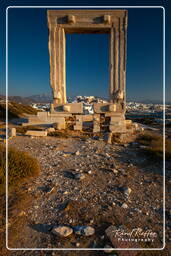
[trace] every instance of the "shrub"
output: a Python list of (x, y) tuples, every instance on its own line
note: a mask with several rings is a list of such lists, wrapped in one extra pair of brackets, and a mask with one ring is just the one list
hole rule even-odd
[[(163, 158), (163, 137), (162, 135), (151, 132), (146, 132), (138, 138), (138, 142), (146, 146), (145, 151), (149, 153), (153, 156), (156, 157)], [(171, 157), (171, 141), (167, 140), (166, 141), (165, 146), (165, 150), (166, 158), (168, 161)]]
[[(16, 149), (9, 147), (8, 152), (8, 181), (9, 187), (16, 186), (14, 185), (19, 185), (19, 182), (24, 178), (37, 175), (38, 174), (40, 169), (38, 161), (26, 152), (19, 151)], [(0, 181), (1, 191), (5, 185), (6, 165), (6, 151), (4, 146), (0, 144)]]

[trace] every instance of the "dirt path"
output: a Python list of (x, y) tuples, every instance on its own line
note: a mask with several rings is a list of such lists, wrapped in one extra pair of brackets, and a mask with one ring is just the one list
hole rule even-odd
[[(136, 228), (140, 228), (144, 231), (149, 229), (157, 233), (157, 237), (153, 242), (148, 244), (143, 242), (137, 245), (144, 247), (162, 247), (163, 228), (162, 215), (163, 192), (162, 177), (162, 162), (155, 162), (145, 156), (138, 144), (132, 143), (125, 145), (110, 145), (99, 139), (92, 139), (70, 138), (65, 139), (48, 137), (42, 138), (32, 138), (20, 136), (12, 139), (9, 144), (16, 147), (21, 150), (27, 151), (39, 160), (41, 167), (41, 172), (40, 176), (34, 179), (28, 184), (23, 184), (23, 190), (32, 198), (27, 208), (17, 213), (16, 220), (19, 220), (19, 224), (9, 230), (9, 246), (16, 248), (48, 248), (103, 248), (107, 245), (112, 246), (110, 239), (106, 236), (105, 231), (111, 225), (121, 228), (126, 231)], [(66, 238), (60, 238), (52, 234), (51, 230), (56, 225), (62, 224), (74, 227), (78, 225), (87, 226), (92, 226), (95, 230), (95, 234), (91, 236), (81, 236), (73, 234)], [(53, 251), (53, 252), (14, 251), (13, 255), (106, 255), (102, 250), (101, 253), (88, 251), (82, 253), (70, 251), (70, 253)], [(125, 193), (126, 189), (131, 191), (129, 196)], [(117, 255), (129, 255), (125, 253)], [(14, 231), (17, 236), (14, 236)]]

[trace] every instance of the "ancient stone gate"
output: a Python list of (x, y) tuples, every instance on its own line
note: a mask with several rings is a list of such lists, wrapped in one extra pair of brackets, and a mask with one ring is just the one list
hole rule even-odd
[(109, 100), (112, 104), (118, 97), (124, 101), (125, 97), (125, 84), (126, 62), (126, 48), (127, 26), (127, 10), (55, 10), (48, 10), (49, 43), (50, 65), (50, 81), (53, 93), (54, 105), (59, 104), (65, 104), (67, 100), (66, 93), (66, 78), (65, 55), (65, 50), (66, 46), (65, 37), (66, 33), (108, 33), (110, 37), (109, 54), (109, 70), (110, 74), (109, 85)]
[[(48, 10), (47, 13), (49, 33), (49, 45), (50, 67), (50, 80), (53, 96), (53, 102), (51, 106), (50, 112), (39, 112), (36, 117), (34, 116), (30, 117), (29, 120), (32, 124), (38, 123), (49, 124), (56, 124), (57, 129), (64, 129), (66, 126), (66, 120), (69, 118), (75, 120), (74, 127), (75, 130), (82, 130), (83, 126), (83, 122), (92, 119), (93, 123), (93, 132), (101, 132), (101, 122), (102, 118), (108, 121), (107, 130), (116, 133), (126, 133), (129, 122), (125, 120), (126, 98), (125, 92), (126, 72), (126, 49), (127, 27), (127, 16), (128, 14), (126, 10)], [(87, 116), (83, 114), (83, 103), (67, 103), (66, 86), (66, 69), (65, 52), (66, 44), (65, 39), (66, 33), (108, 33), (110, 38), (109, 43), (109, 72), (110, 76), (109, 83), (109, 99), (107, 103), (93, 103), (94, 114)]]

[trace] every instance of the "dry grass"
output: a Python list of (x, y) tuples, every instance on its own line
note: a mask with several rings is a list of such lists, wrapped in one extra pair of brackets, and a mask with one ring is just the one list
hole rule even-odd
[[(40, 169), (38, 161), (27, 153), (25, 152), (19, 151), (13, 148), (9, 148), (8, 153), (8, 180), (9, 188), (19, 185), (19, 182), (24, 178), (37, 175), (38, 174)], [(3, 193), (5, 185), (6, 163), (6, 153), (5, 146), (1, 145), (0, 146), (0, 193)]]
[[(9, 217), (9, 222), (13, 224), (11, 227), (12, 233), (12, 241), (16, 239), (19, 231), (22, 227), (21, 217), (18, 217), (16, 212), (20, 212), (24, 209), (28, 207), (30, 200), (28, 194), (23, 192), (21, 188), (22, 182), (26, 180), (29, 177), (35, 176), (39, 173), (40, 169), (38, 161), (25, 152), (19, 151), (13, 148), (9, 148), (8, 153), (8, 181), (9, 187), (8, 185), (9, 195), (8, 199)], [(5, 213), (5, 189), (6, 157), (6, 151), (4, 145), (0, 145), (0, 198), (1, 202), (0, 221), (0, 228), (1, 232), (0, 237), (0, 255), (4, 255), (6, 256), (11, 254), (5, 247), (5, 217), (4, 219)]]
[[(16, 103), (17, 102), (9, 102), (8, 105), (8, 115), (9, 119), (12, 118), (17, 118), (21, 117), (25, 114), (37, 114), (37, 110), (33, 108), (30, 106), (25, 105)], [(0, 117), (4, 119), (6, 116), (6, 104), (4, 103), (0, 103)]]
[[(159, 158), (162, 159), (163, 157), (163, 136), (159, 134), (152, 132), (147, 131), (145, 132), (137, 138), (137, 141), (143, 145), (146, 146), (145, 151), (155, 158)], [(171, 141), (167, 140), (166, 141), (166, 145), (165, 150), (166, 154), (166, 158), (168, 161), (171, 157)]]

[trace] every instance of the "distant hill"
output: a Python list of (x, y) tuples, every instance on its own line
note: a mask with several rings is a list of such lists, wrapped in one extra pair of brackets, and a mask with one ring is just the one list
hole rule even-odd
[[(26, 97), (16, 96), (10, 96), (8, 97), (9, 101), (10, 101), (23, 104), (25, 105), (29, 105), (33, 103), (48, 103), (52, 102), (52, 96), (47, 94), (42, 94), (38, 95), (34, 95)], [(0, 100), (5, 100), (5, 96), (4, 95), (0, 95)]]
[(43, 93), (44, 94), (34, 95), (27, 97), (29, 99), (33, 101), (31, 102), (38, 103), (51, 103), (53, 99), (51, 95)]

